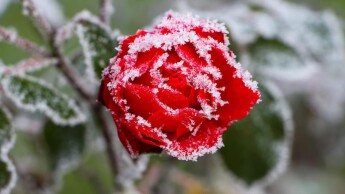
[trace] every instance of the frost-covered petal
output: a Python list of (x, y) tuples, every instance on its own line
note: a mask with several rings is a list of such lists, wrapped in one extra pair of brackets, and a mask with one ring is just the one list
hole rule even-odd
[(179, 109), (188, 107), (189, 103), (188, 104), (188, 100), (182, 93), (175, 91), (174, 91), (167, 89), (162, 89), (158, 90), (157, 96), (160, 101), (173, 109)]
[(146, 118), (153, 113), (163, 109), (158, 100), (156, 95), (148, 87), (136, 84), (127, 84), (125, 88), (123, 90), (123, 95), (127, 102), (129, 107), (130, 107), (130, 111), (145, 118)]
[[(151, 146), (153, 145), (143, 143), (143, 142), (136, 137), (129, 129), (124, 126), (122, 126), (119, 122), (115, 122), (117, 127), (118, 133), (119, 138), (121, 142), (124, 146), (126, 150), (130, 153), (131, 157), (135, 158), (139, 156), (140, 154), (145, 153), (157, 153), (161, 152), (162, 149), (156, 146)], [(117, 121), (118, 117), (114, 116), (114, 120)]]
[(247, 87), (244, 81), (240, 78), (236, 76), (236, 70), (234, 66), (229, 65), (224, 56), (221, 50), (217, 49), (212, 49), (210, 53), (213, 64), (219, 68), (222, 73), (224, 77), (230, 77), (233, 79), (221, 79), (216, 81), (219, 85), (219, 87), (223, 87), (225, 89), (221, 93), (221, 98), (227, 100), (228, 102), (219, 108), (217, 111), (220, 115), (219, 122), (222, 126), (227, 126), (233, 121), (240, 119), (247, 115), (250, 110), (252, 106), (256, 104), (259, 98), (259, 92)]
[(181, 160), (192, 160), (196, 161), (197, 158), (206, 154), (216, 152), (216, 150), (223, 146), (221, 135), (222, 135), (223, 131), (219, 130), (212, 122), (206, 120), (202, 125), (196, 135), (184, 136), (183, 138), (173, 141), (171, 145), (166, 150), (169, 155), (176, 157)]

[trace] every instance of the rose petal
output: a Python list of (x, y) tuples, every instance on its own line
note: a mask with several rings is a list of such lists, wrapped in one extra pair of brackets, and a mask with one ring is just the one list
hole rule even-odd
[(180, 124), (176, 131), (176, 138), (179, 138), (184, 135), (188, 133), (192, 133), (196, 131), (194, 130), (198, 130), (198, 128), (205, 119), (205, 118), (202, 114), (195, 110), (190, 108), (184, 108), (186, 109), (181, 109), (177, 115), (176, 116), (178, 119), (180, 123)]
[(130, 44), (134, 42), (136, 38), (143, 36), (148, 33), (144, 30), (138, 30), (136, 34), (131, 36), (126, 37), (121, 43), (120, 48), (120, 52), (118, 53), (117, 58), (121, 58), (128, 53), (129, 47)]
[(167, 132), (175, 132), (179, 124), (178, 118), (165, 110), (161, 110), (163, 111), (159, 111), (153, 114), (148, 118), (148, 122), (151, 123), (152, 127), (160, 128), (162, 131)]
[(143, 66), (147, 68), (153, 65), (154, 62), (158, 60), (158, 58), (165, 52), (161, 49), (153, 48), (145, 52), (142, 52), (138, 53), (137, 61), (135, 66), (138, 67), (143, 67)]
[(135, 66), (137, 67), (135, 68), (139, 68), (140, 74), (139, 72), (140, 75), (133, 80), (133, 84), (134, 83), (151, 87), (154, 85), (152, 83), (153, 79), (151, 76), (149, 71), (147, 71), (148, 69), (152, 67), (152, 66), (159, 58), (164, 52), (162, 49), (156, 49), (154, 48), (146, 52), (142, 52), (138, 54), (138, 59)]
[(170, 113), (166, 111), (161, 111), (157, 112), (151, 116), (148, 120), (148, 122), (152, 124), (154, 127), (163, 129), (162, 130), (162, 131), (169, 132), (175, 132), (175, 137), (171, 137), (175, 139), (176, 139), (188, 133), (191, 133), (195, 131), (193, 130), (198, 130), (198, 128), (205, 119), (203, 115), (197, 111), (193, 109), (189, 108), (185, 108), (177, 111), (177, 113)]
[(130, 111), (144, 118), (148, 118), (153, 113), (163, 109), (159, 103), (159, 102), (156, 96), (148, 87), (136, 84), (133, 84), (127, 83), (123, 90), (123, 95), (125, 100), (126, 98), (128, 106), (130, 107)]
[[(222, 53), (222, 51), (214, 47), (210, 53), (213, 64), (219, 68), (223, 75), (223, 79), (217, 80), (217, 84), (221, 87), (225, 87), (225, 90), (221, 94), (221, 99), (228, 101), (228, 103), (223, 106), (218, 108), (217, 112), (220, 116), (219, 120), (218, 120), (222, 127), (226, 127), (232, 122), (236, 120), (240, 119), (247, 115), (251, 108), (256, 103), (259, 98), (259, 94), (251, 89), (245, 86), (244, 81), (240, 78), (234, 77), (236, 69), (232, 66), (227, 63)], [(230, 79), (225, 79), (226, 78), (232, 78)]]
[(188, 107), (189, 103), (188, 104), (188, 99), (181, 93), (176, 91), (172, 91), (167, 89), (159, 89), (157, 95), (158, 99), (163, 103), (173, 109), (179, 109)]
[(212, 38), (220, 43), (225, 43), (225, 39), (223, 38), (225, 38), (224, 33), (220, 32), (204, 32), (202, 28), (200, 27), (196, 27), (198, 28), (194, 28), (194, 30), (199, 37), (207, 38), (211, 37)]
[(180, 92), (186, 96), (189, 96), (191, 88), (189, 85), (185, 76), (180, 74), (176, 74), (173, 76), (168, 76), (169, 80), (166, 81), (166, 85), (167, 84), (172, 88)]
[(120, 121), (121, 125), (122, 126), (131, 131), (132, 134), (139, 140), (143, 143), (146, 144), (153, 146), (158, 146), (156, 147), (164, 146), (168, 143), (162, 133), (149, 126), (147, 126), (141, 123), (140, 122), (137, 118), (133, 118), (132, 120), (128, 120), (124, 118), (123, 117)]
[(197, 110), (200, 110), (201, 108), (199, 103), (197, 99), (198, 90), (196, 90), (193, 88), (192, 87), (190, 94), (188, 98), (189, 105), (192, 109), (193, 108)]
[(209, 121), (205, 121), (200, 127), (199, 131), (194, 135), (183, 136), (183, 137), (177, 140), (173, 141), (169, 147), (166, 150), (169, 154), (181, 160), (195, 160), (199, 157), (205, 154), (209, 153), (213, 153), (219, 148), (223, 146), (221, 139), (222, 134), (225, 130), (219, 130), (213, 123)]
[(180, 58), (184, 60), (192, 69), (190, 69), (194, 72), (200, 72), (202, 67), (206, 66), (207, 63), (206, 63), (205, 59), (200, 57), (197, 53), (195, 47), (190, 43), (186, 43), (186, 44), (175, 46), (176, 52)]
[(99, 91), (98, 100), (100, 103), (107, 107), (107, 109), (111, 111), (112, 112), (117, 112), (117, 114), (124, 114), (125, 110), (125, 107), (123, 103), (115, 103), (114, 101), (114, 97), (116, 97), (119, 99), (123, 98), (118, 94), (123, 90), (119, 87), (118, 87), (116, 94), (111, 95), (111, 93), (106, 85), (107, 84), (110, 82), (106, 82), (110, 79), (104, 78), (105, 81), (101, 83)]
[[(140, 154), (145, 153), (159, 153), (163, 150), (159, 147), (144, 143), (137, 138), (132, 132), (132, 131), (125, 126), (120, 124), (118, 123), (120, 122), (115, 122), (117, 127), (118, 135), (121, 142), (133, 158), (138, 157)], [(116, 116), (114, 116), (114, 120), (117, 121)]]
[[(170, 63), (165, 64), (162, 69), (162, 74), (164, 78), (167, 78), (167, 80), (168, 81), (164, 82), (172, 88), (180, 92), (187, 97), (188, 97), (191, 89), (190, 85), (188, 84), (186, 76), (182, 74), (180, 69), (174, 69), (168, 66), (173, 65)], [(174, 60), (176, 59), (172, 59), (170, 60)]]

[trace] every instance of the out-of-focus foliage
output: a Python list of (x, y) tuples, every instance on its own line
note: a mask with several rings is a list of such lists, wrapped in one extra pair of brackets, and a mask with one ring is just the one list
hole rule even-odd
[[(141, 180), (136, 181), (145, 169), (149, 156), (133, 162), (120, 147), (118, 151), (122, 169), (119, 178), (132, 194), (136, 189), (149, 193), (191, 193), (282, 194), (326, 193), (340, 194), (344, 191), (345, 161), (345, 89), (345, 53), (343, 23), (333, 12), (323, 8), (332, 8), (345, 20), (343, 9), (345, 5), (344, 0), (310, 0), (290, 2), (280, 0), (246, 1), (205, 0), (195, 1), (114, 0), (115, 10), (110, 27), (103, 24), (97, 19), (98, 1), (86, 0), (45, 0), (44, 4), (48, 9), (41, 11), (51, 13), (49, 18), (62, 33), (57, 35), (64, 53), (75, 69), (86, 78), (86, 86), (92, 90), (98, 87), (98, 80), (110, 57), (116, 54), (116, 29), (127, 35), (152, 23), (156, 16), (170, 9), (197, 14), (224, 22), (230, 31), (230, 49), (235, 51), (239, 61), (254, 74), (261, 84), (262, 102), (254, 108), (248, 117), (233, 124), (224, 136), (225, 147), (217, 154), (205, 157), (196, 162), (177, 162), (173, 159), (162, 156), (152, 156), (148, 169)], [(0, 108), (0, 144), (1, 148), (0, 169), (0, 190), (4, 193), (10, 193), (18, 174), (19, 178), (12, 194), (45, 193), (84, 193), (88, 194), (111, 193), (111, 173), (100, 136), (98, 123), (93, 121), (92, 115), (76, 96), (66, 79), (52, 66), (32, 71), (26, 75), (4, 75), (5, 66), (11, 67), (32, 55), (0, 40)], [(37, 31), (29, 18), (22, 14), (22, 7), (19, 1), (2, 0), (0, 4), (0, 25), (16, 29), (17, 34), (45, 47), (49, 52), (53, 46)], [(18, 130), (17, 141), (12, 152), (8, 153), (14, 141), (14, 129)], [(83, 8), (90, 11), (87, 17), (81, 16)], [(294, 124), (294, 134), (292, 139), (292, 128)], [(55, 83), (46, 84), (44, 80)], [(13, 162), (17, 169), (15, 174)], [(265, 83), (270, 83), (266, 89)]]
[[(265, 86), (261, 84), (260, 90), (262, 102), (252, 110), (248, 117), (245, 118), (239, 122), (235, 123), (230, 127), (229, 131), (224, 134), (224, 142), (228, 144), (220, 151), (225, 164), (236, 176), (244, 181), (247, 185), (252, 185), (258, 182), (270, 181), (270, 179), (286, 167), (287, 161), (289, 157), (289, 145), (292, 129), (291, 117), (289, 108), (281, 98), (281, 95), (279, 89), (271, 85)], [(266, 179), (263, 181), (259, 181), (262, 179)]]

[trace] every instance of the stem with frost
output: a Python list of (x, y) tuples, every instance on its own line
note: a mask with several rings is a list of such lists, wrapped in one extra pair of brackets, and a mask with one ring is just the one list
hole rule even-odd
[(1, 39), (11, 44), (13, 44), (22, 49), (32, 53), (36, 55), (39, 55), (43, 57), (49, 57), (50, 55), (50, 53), (48, 51), (32, 42), (23, 38), (22, 38), (19, 36), (14, 32), (10, 30), (0, 26), (0, 39)]
[(113, 8), (111, 0), (100, 0), (100, 4), (99, 17), (102, 22), (108, 25), (110, 24), (110, 19), (113, 12)]

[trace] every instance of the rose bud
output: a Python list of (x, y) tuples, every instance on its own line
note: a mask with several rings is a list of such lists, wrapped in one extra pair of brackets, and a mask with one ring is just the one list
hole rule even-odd
[(195, 160), (200, 156), (209, 153), (213, 153), (219, 148), (223, 146), (222, 135), (233, 122), (246, 116), (250, 110), (259, 100), (260, 94), (257, 88), (257, 82), (251, 80), (251, 76), (249, 72), (243, 70), (240, 64), (235, 61), (235, 55), (228, 49), (229, 44), (227, 36), (228, 32), (224, 24), (209, 20), (204, 20), (194, 16), (168, 12), (160, 23), (153, 30), (139, 30), (135, 35), (124, 38), (120, 43), (117, 56), (112, 59), (108, 67), (104, 70), (99, 95), (99, 101), (110, 110), (117, 127), (119, 137), (123, 145), (133, 158), (143, 153), (158, 153), (164, 150), (168, 154), (182, 160)]

